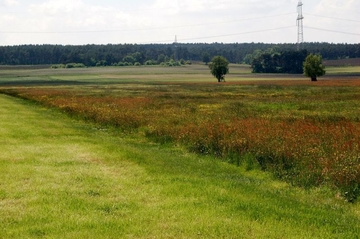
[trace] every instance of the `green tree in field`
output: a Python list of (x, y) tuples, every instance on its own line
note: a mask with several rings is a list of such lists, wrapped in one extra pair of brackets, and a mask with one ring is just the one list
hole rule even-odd
[(211, 69), (211, 73), (216, 79), (217, 77), (218, 82), (224, 81), (224, 78), (227, 73), (229, 73), (229, 66), (228, 68), (229, 63), (227, 59), (221, 56), (215, 56), (212, 60), (212, 61), (209, 65), (210, 71)]
[(311, 78), (311, 81), (317, 81), (317, 77), (323, 76), (326, 73), (325, 68), (322, 64), (322, 56), (320, 55), (309, 54), (306, 58), (303, 64), (304, 74), (306, 76)]

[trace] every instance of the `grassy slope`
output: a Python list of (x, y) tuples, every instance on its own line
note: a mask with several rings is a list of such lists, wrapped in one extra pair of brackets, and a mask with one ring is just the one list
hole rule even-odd
[(57, 112), (30, 104), (24, 101), (0, 95), (0, 238), (176, 238), (356, 238), (360, 233), (359, 225), (360, 219), (359, 206), (349, 204), (330, 196), (326, 190), (304, 191), (273, 180), (266, 174), (255, 171), (247, 172), (241, 168), (209, 158), (200, 157), (188, 154), (180, 148), (161, 146), (144, 142), (141, 136), (124, 137), (111, 130), (104, 130), (72, 120)]

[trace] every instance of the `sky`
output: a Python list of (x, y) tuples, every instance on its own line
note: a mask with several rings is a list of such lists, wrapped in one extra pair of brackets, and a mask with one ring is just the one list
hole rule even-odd
[[(135, 44), (172, 43), (176, 40), (180, 43), (249, 43), (253, 42), (272, 43), (296, 43), (298, 34), (297, 19), (297, 7), (299, 0), (150, 0), (0, 0), (0, 45), (47, 44), (77, 45), (90, 44)], [(360, 0), (302, 0), (303, 8), (304, 42), (354, 43), (360, 43)]]

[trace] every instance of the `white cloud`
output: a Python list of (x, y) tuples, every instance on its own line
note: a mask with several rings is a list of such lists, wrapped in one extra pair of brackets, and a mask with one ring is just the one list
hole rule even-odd
[(127, 42), (128, 43), (136, 42), (150, 35), (148, 31), (146, 36), (143, 32), (135, 30), (152, 27), (152, 22), (147, 15), (140, 12), (124, 11), (108, 6), (102, 6), (98, 3), (90, 4), (84, 0), (48, 0), (35, 4), (30, 4), (26, 10), (19, 14), (0, 15), (0, 24), (1, 30), (5, 35), (0, 32), (0, 36), (3, 35), (0, 44), (40, 44), (45, 43), (58, 44), (117, 43)]
[[(340, 42), (360, 42), (360, 36), (355, 34), (359, 34), (360, 22), (359, 15), (360, 5), (360, 1), (356, 0), (320, 0), (313, 8), (309, 15), (305, 15), (305, 19), (304, 22), (306, 27), (310, 27), (309, 29), (305, 29), (307, 36), (304, 38), (308, 41)], [(316, 29), (310, 29), (312, 28), (318, 28)], [(316, 30), (321, 29), (323, 30)]]
[(44, 25), (43, 22), (47, 22), (47, 23), (43, 30), (52, 31), (56, 31), (60, 32), (65, 31), (88, 31), (107, 30), (120, 25), (128, 20), (129, 15), (125, 13), (118, 11), (110, 7), (106, 7), (86, 4), (83, 0), (65, 0), (59, 1), (55, 0), (51, 0), (43, 3), (30, 6), (29, 10), (33, 17), (31, 18), (34, 26), (39, 25)]
[[(139, 43), (172, 42), (177, 34), (179, 42), (296, 42), (296, 8), (298, 0), (179, 0), (134, 0), (124, 3), (120, 3), (113, 0), (29, 0), (25, 3), (18, 4), (19, 0), (0, 0), (0, 6), (13, 6), (9, 12), (0, 15), (0, 45), (9, 44), (36, 44), (49, 43), (53, 44), (122, 43)], [(356, 0), (341, 1), (337, 0), (304, 0), (304, 25), (320, 28), (330, 28), (334, 30), (358, 33), (359, 22), (346, 22), (335, 19), (306, 15), (307, 13), (338, 18), (349, 18), (358, 19), (357, 12), (360, 7), (360, 1)], [(305, 41), (359, 42), (355, 36), (342, 35), (332, 32), (323, 32), (313, 29), (305, 29)], [(274, 28), (282, 28), (274, 31), (266, 31)], [(283, 28), (283, 27), (293, 26), (293, 28)]]
[(360, 7), (360, 1), (358, 0), (350, 0), (346, 1), (342, 0), (321, 0), (321, 1), (318, 5), (315, 10), (316, 13), (326, 14), (327, 16), (338, 17), (340, 16), (345, 17), (351, 18), (358, 19)]
[(18, 1), (14, 0), (0, 0), (0, 5), (1, 5), (9, 7), (18, 5)]
[(170, 14), (188, 12), (197, 12), (210, 11), (216, 9), (224, 9), (230, 6), (229, 3), (233, 4), (237, 2), (235, 2), (231, 0), (222, 0), (224, 1), (218, 0), (220, 1), (214, 0), (157, 0), (152, 4), (152, 9), (155, 11), (159, 11), (160, 14), (165, 12), (166, 14)]
[(51, 1), (44, 2), (40, 4), (36, 4), (30, 5), (30, 11), (36, 13), (40, 13), (55, 14), (60, 12), (62, 13), (71, 12), (75, 9), (78, 9), (84, 6), (81, 0), (61, 0), (63, 1), (49, 0)]

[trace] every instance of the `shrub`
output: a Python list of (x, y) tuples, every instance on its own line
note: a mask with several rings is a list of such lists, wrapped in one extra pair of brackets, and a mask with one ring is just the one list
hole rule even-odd
[(56, 65), (52, 65), (51, 68), (56, 69), (61, 68), (65, 68), (65, 65), (63, 64), (54, 64)]
[(65, 65), (65, 68), (80, 68), (87, 67), (82, 63), (69, 63)]
[(96, 64), (97, 67), (103, 66), (107, 66), (108, 64), (106, 60), (103, 60), (96, 62)]
[(152, 60), (149, 60), (145, 62), (145, 65), (156, 65), (157, 64), (156, 61)]

